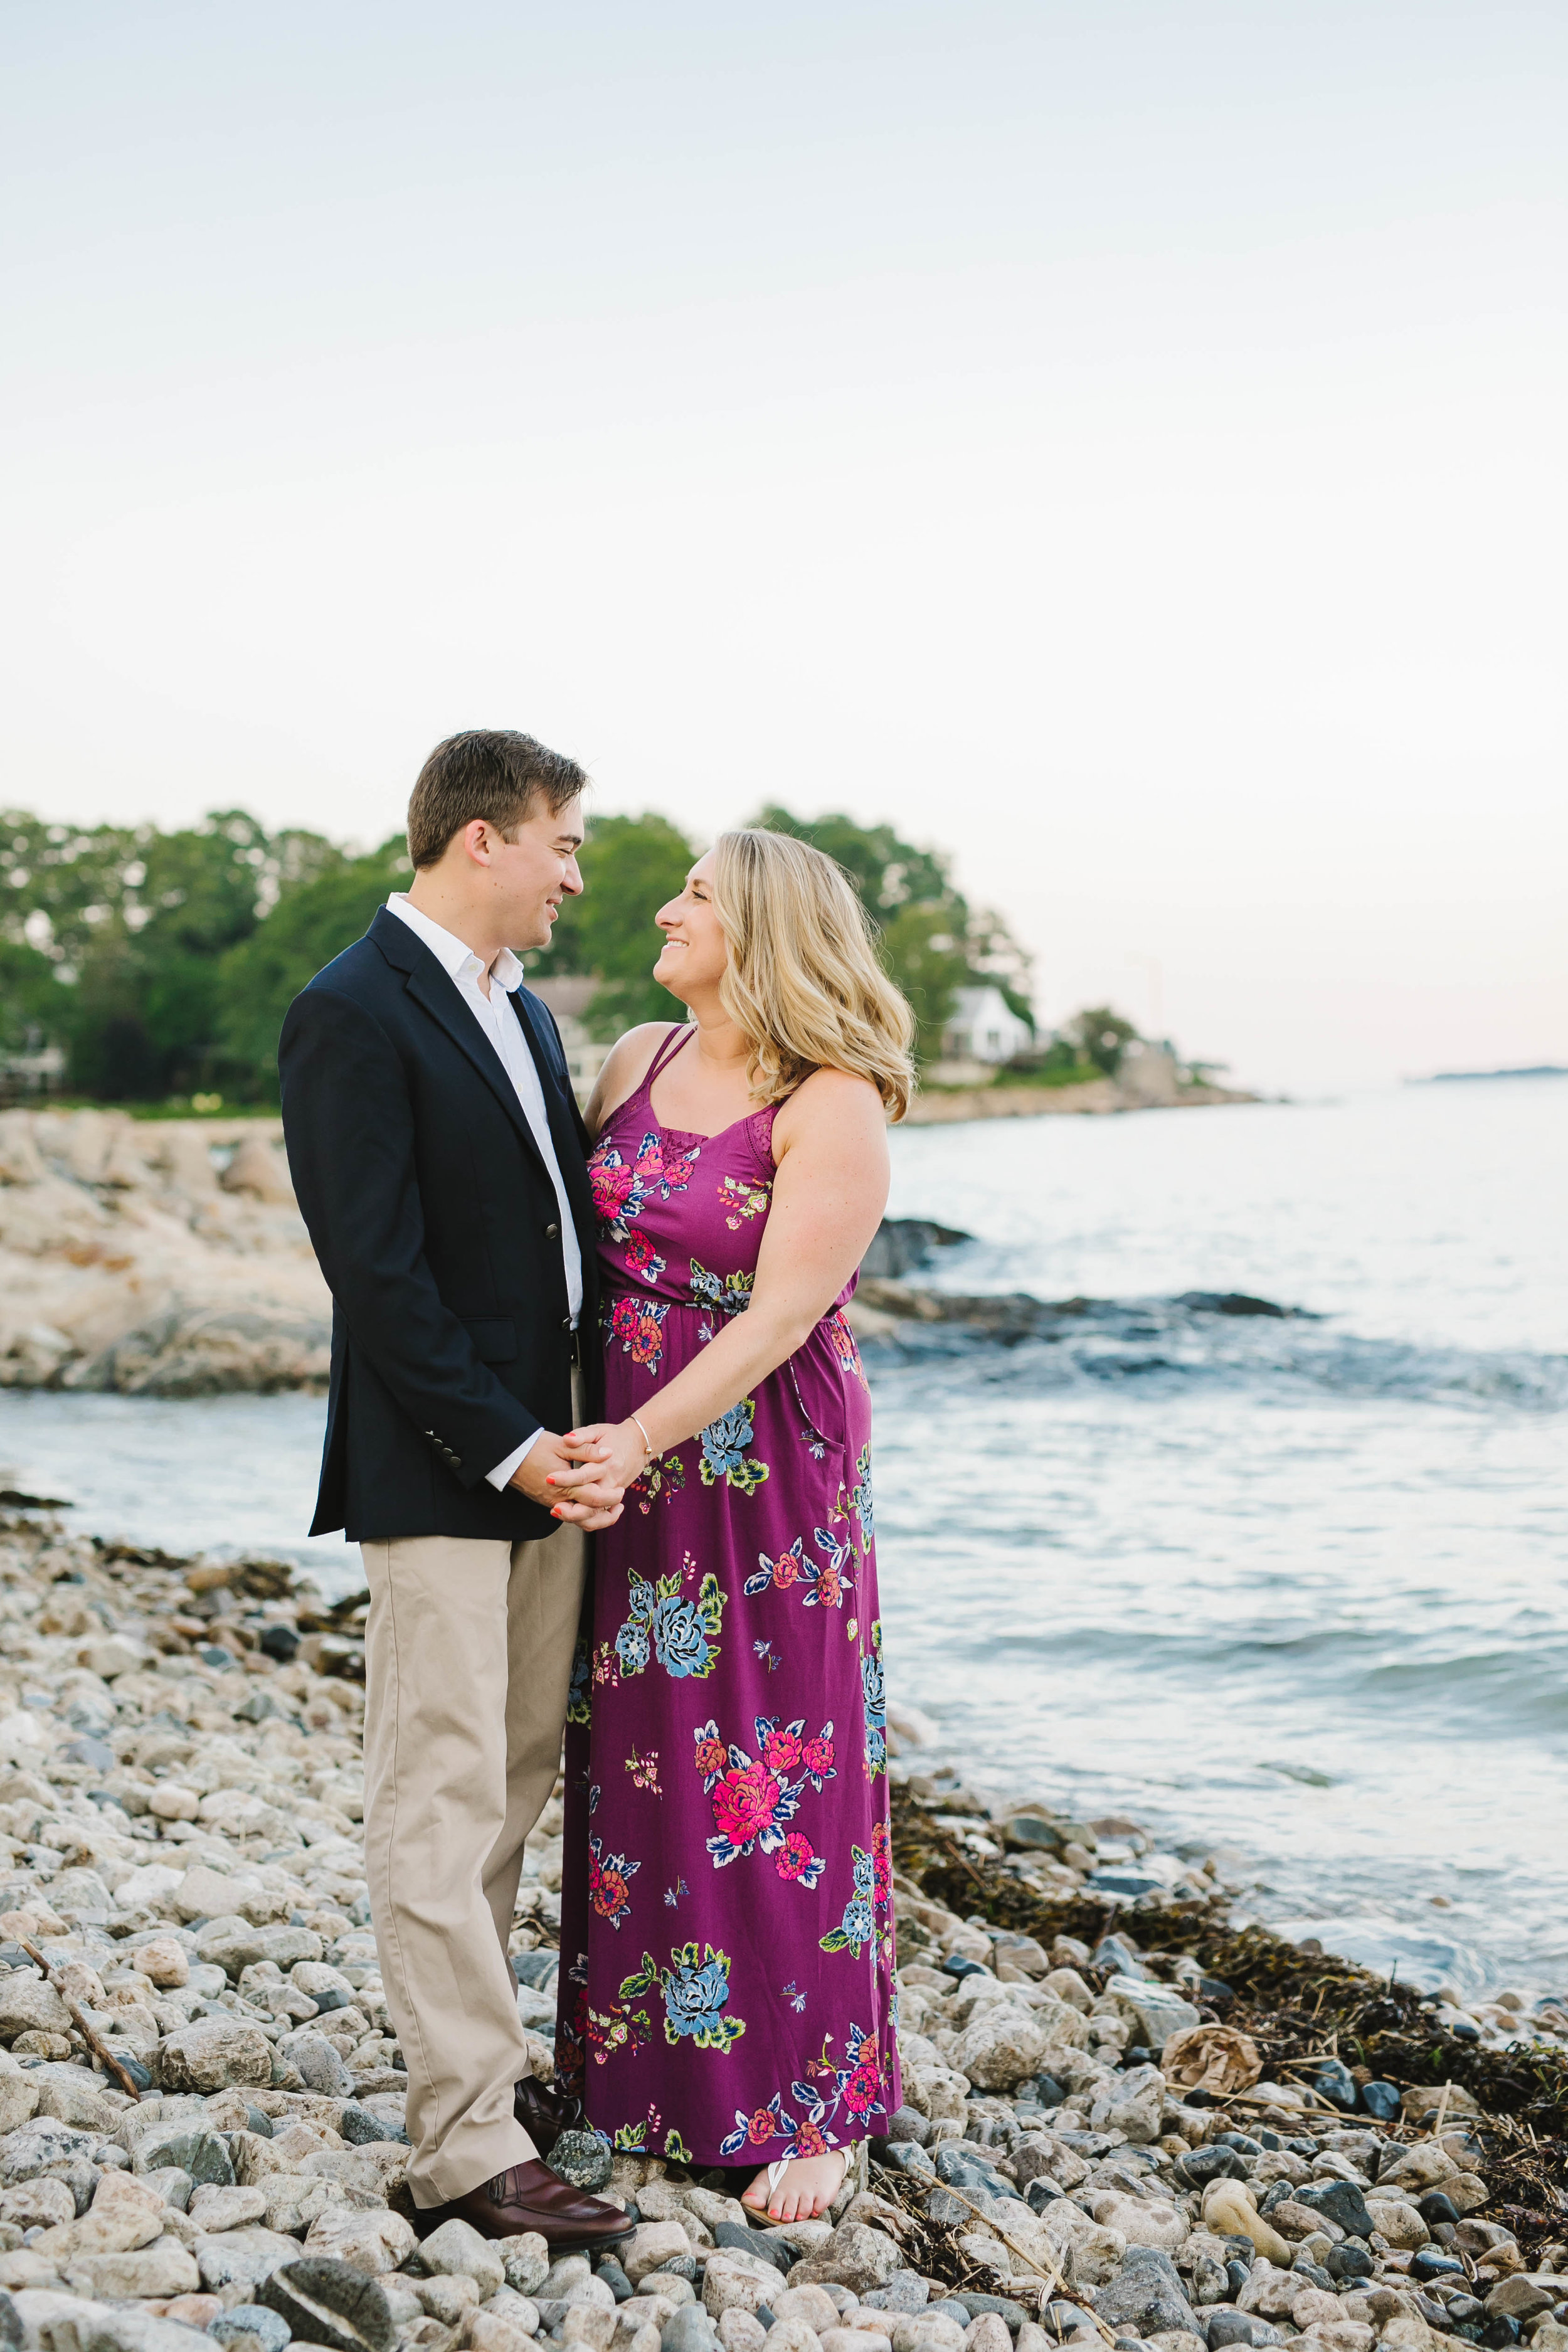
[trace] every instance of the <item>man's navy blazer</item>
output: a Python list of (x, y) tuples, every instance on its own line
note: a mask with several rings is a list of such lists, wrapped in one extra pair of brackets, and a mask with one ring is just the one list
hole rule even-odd
[[(497, 1492), (485, 1476), (541, 1425), (559, 1433), (572, 1427), (572, 1336), (555, 1190), (504, 1066), (451, 977), (409, 927), (383, 908), (363, 937), (321, 971), (289, 1006), (279, 1046), (285, 1141), (296, 1193), (334, 1303), (327, 1428), (313, 1535), (342, 1528), (351, 1542), (427, 1535), (523, 1539), (552, 1534), (559, 1523), (515, 1487)], [(591, 1415), (601, 1412), (595, 1219), (585, 1165), (587, 1143), (553, 1018), (524, 986), (510, 998), (541, 1078), (550, 1129), (582, 1248), (584, 1291), (580, 1327)]]

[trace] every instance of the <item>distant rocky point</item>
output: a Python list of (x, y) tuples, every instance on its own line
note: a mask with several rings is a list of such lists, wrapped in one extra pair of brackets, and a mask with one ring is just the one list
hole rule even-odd
[(908, 1115), (908, 1124), (920, 1125), (1059, 1115), (1102, 1116), (1129, 1111), (1257, 1103), (1261, 1098), (1249, 1092), (1186, 1079), (1175, 1057), (1161, 1046), (1142, 1045), (1125, 1054), (1115, 1076), (1056, 1087), (1002, 1076), (992, 1083), (953, 1087), (929, 1087), (917, 1094)]
[(1479, 1082), (1494, 1080), (1568, 1077), (1568, 1066), (1545, 1065), (1483, 1070), (1438, 1072), (1424, 1078), (1406, 1080), (1408, 1084), (1423, 1085)]

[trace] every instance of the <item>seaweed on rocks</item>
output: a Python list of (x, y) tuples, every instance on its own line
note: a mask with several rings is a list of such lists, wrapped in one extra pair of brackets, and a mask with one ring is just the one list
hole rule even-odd
[[(1355, 2084), (1379, 2080), (1399, 2088), (1407, 2128), (1426, 2129), (1447, 2101), (1447, 2120), (1477, 2133), (1495, 2182), (1493, 2211), (1527, 2249), (1568, 2238), (1568, 2050), (1542, 2039), (1488, 2048), (1451, 2032), (1423, 1994), (1335, 1956), (1304, 1948), (1255, 1925), (1232, 1927), (1225, 1895), (1130, 1903), (1084, 1885), (1058, 1895), (1041, 1893), (1020, 1874), (1017, 1860), (982, 1852), (952, 1824), (960, 1808), (951, 1794), (918, 1795), (906, 1782), (891, 1788), (894, 1867), (926, 1895), (958, 1916), (1035, 1938), (1047, 1952), (1058, 1937), (1073, 1937), (1094, 1952), (1119, 1926), (1134, 1928), (1148, 1974), (1186, 1955), (1204, 1970), (1203, 2014), (1238, 2030), (1256, 2042), (1268, 2075), (1297, 2086), (1320, 2119), (1351, 2120), (1313, 2085), (1324, 2064), (1337, 2059)], [(1098, 1990), (1108, 1980), (1104, 1972), (1082, 1963), (1079, 1972)], [(1248, 2101), (1240, 2094), (1237, 2117), (1245, 2123)]]

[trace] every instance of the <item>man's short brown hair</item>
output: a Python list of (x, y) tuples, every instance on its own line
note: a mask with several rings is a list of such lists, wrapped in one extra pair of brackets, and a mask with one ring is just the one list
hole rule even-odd
[(484, 819), (510, 840), (541, 801), (555, 814), (586, 789), (589, 779), (578, 763), (516, 730), (470, 730), (443, 740), (428, 756), (414, 786), (406, 815), (409, 856), (417, 870), (437, 864), (453, 837), (476, 819)]

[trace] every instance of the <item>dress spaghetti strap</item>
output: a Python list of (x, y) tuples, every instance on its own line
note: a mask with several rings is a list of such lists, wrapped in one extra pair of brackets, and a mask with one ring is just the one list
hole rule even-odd
[(639, 1092), (647, 1093), (657, 1078), (695, 1033), (695, 1024), (680, 1025), (663, 1041), (644, 1077)]

